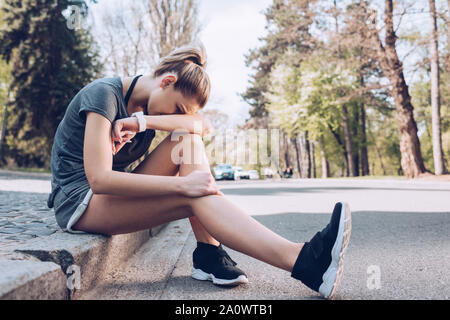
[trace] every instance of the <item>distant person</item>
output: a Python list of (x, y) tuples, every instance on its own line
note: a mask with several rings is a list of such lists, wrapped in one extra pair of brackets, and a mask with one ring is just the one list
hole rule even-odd
[(293, 174), (293, 170), (291, 166), (288, 167), (283, 170), (282, 176), (285, 178), (292, 178)]
[(292, 178), (293, 174), (293, 170), (292, 166), (289, 166), (287, 170), (287, 176), (288, 178)]
[[(277, 235), (232, 203), (221, 193), (212, 176), (201, 137), (209, 131), (211, 125), (196, 112), (206, 106), (210, 93), (210, 80), (205, 70), (206, 60), (204, 47), (183, 47), (175, 50), (161, 60), (152, 73), (130, 77), (114, 77), (97, 79), (80, 90), (70, 103), (57, 129), (52, 150), (52, 189), (47, 206), (54, 207), (57, 223), (65, 231), (76, 233), (82, 232), (112, 235), (129, 233), (147, 229), (175, 220), (189, 218), (197, 243), (193, 256), (192, 277), (199, 280), (209, 280), (218, 285), (236, 285), (248, 282), (247, 276), (226, 253), (221, 244), (287, 271), (306, 285), (326, 297), (333, 296), (342, 274), (343, 254), (348, 243), (351, 229), (351, 214), (347, 204), (340, 202), (335, 205), (329, 224), (307, 243), (295, 243)], [(189, 142), (179, 150), (179, 141), (169, 134), (132, 172), (125, 172), (125, 168), (144, 154), (155, 136), (155, 130), (173, 132), (178, 129), (183, 129), (187, 132), (181, 137)], [(191, 163), (175, 161), (173, 154), (181, 153), (200, 155), (200, 161)], [(193, 130), (199, 120), (203, 125), (200, 132)]]

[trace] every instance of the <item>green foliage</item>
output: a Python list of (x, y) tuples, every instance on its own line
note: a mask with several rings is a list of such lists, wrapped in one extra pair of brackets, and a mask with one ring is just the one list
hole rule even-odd
[[(95, 78), (101, 70), (97, 60), (97, 52), (93, 50), (94, 44), (88, 31), (81, 29), (69, 29), (65, 18), (62, 13), (67, 7), (75, 2), (67, 0), (5, 0), (0, 7), (6, 27), (0, 30), (0, 54), (11, 66), (11, 79), (10, 84), (15, 101), (8, 107), (10, 116), (8, 122), (6, 138), (9, 156), (14, 158), (18, 166), (49, 166), (54, 133), (64, 114), (66, 108), (73, 96), (84, 86)], [(75, 1), (79, 5), (85, 4), (84, 1)]]
[[(411, 86), (412, 101), (415, 107), (415, 116), (419, 130), (419, 137), (421, 142), (421, 146), (425, 164), (433, 173), (434, 169), (433, 151), (432, 136), (431, 111), (431, 84), (428, 78), (422, 77)], [(443, 72), (441, 75), (441, 117), (442, 145), (444, 154), (444, 158), (446, 161), (446, 167), (449, 167), (450, 163), (450, 106), (450, 72)]]
[(251, 117), (264, 117), (268, 115), (266, 107), (268, 102), (264, 94), (268, 90), (270, 83), (268, 77), (280, 58), (284, 56), (286, 49), (290, 48), (296, 52), (301, 52), (305, 53), (310, 51), (313, 45), (312, 38), (310, 34), (310, 27), (313, 22), (313, 11), (316, 0), (274, 0), (273, 4), (265, 11), (268, 33), (266, 37), (261, 38), (264, 44), (260, 47), (250, 51), (246, 57), (246, 65), (253, 68), (255, 72), (252, 78), (250, 85), (245, 92), (241, 94), (243, 99), (252, 106), (250, 113)]
[[(3, 111), (4, 105), (6, 102), (8, 91), (11, 75), (11, 69), (10, 67), (4, 60), (0, 59), (0, 121), (4, 120), (3, 119)], [(0, 128), (1, 126), (1, 121), (0, 123)]]
[[(343, 145), (339, 144), (336, 138), (332, 135), (332, 131), (338, 134), (340, 141), (344, 141), (342, 123), (343, 119), (342, 106), (347, 106), (350, 126), (355, 131), (351, 136), (353, 146), (357, 150), (363, 143), (359, 130), (359, 105), (365, 96), (357, 95), (347, 98), (352, 93), (361, 88), (357, 70), (354, 66), (343, 61), (334, 59), (330, 52), (326, 50), (317, 50), (296, 67), (280, 62), (271, 74), (271, 85), (266, 97), (269, 102), (267, 106), (273, 125), (282, 129), (291, 137), (307, 130), (312, 141), (318, 141), (323, 138), (325, 143), (325, 152), (328, 159), (331, 164), (330, 168), (331, 174), (341, 175), (345, 167), (345, 161)], [(382, 109), (378, 112), (378, 105), (385, 106), (389, 104), (383, 96), (372, 95), (366, 102), (366, 107), (373, 115), (371, 121), (378, 121), (385, 125), (373, 129), (377, 136), (384, 130), (383, 135), (389, 137), (382, 144), (385, 165), (391, 174), (397, 174), (400, 161), (400, 155), (393, 112), (389, 109)], [(372, 147), (374, 141), (368, 141), (367, 146)], [(288, 49), (287, 55), (293, 56)]]

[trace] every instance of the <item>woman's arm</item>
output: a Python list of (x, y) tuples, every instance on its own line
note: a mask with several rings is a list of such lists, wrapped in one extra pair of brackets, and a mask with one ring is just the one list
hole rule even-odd
[(109, 194), (127, 196), (153, 196), (158, 195), (181, 194), (187, 196), (196, 197), (211, 194), (217, 194), (219, 191), (212, 178), (208, 172), (195, 172), (185, 177), (174, 177), (137, 174), (116, 171), (112, 170), (113, 160), (112, 154), (111, 123), (103, 116), (94, 112), (87, 112), (84, 145), (84, 165), (87, 178), (91, 188), (95, 194)]
[[(184, 115), (176, 114), (174, 115), (143, 116), (145, 117), (147, 125), (147, 129), (166, 131), (171, 132), (178, 130), (198, 134), (202, 136), (208, 134), (211, 129), (209, 121), (200, 115)], [(114, 123), (115, 125), (114, 130), (117, 135), (120, 131), (129, 130), (137, 132), (139, 127), (137, 118), (132, 117), (116, 120)]]
[(208, 134), (211, 129), (211, 125), (207, 119), (200, 115), (162, 115), (158, 116), (145, 116), (147, 123), (147, 129), (151, 129), (172, 132), (176, 130), (186, 131), (186, 132), (198, 134), (202, 136)]

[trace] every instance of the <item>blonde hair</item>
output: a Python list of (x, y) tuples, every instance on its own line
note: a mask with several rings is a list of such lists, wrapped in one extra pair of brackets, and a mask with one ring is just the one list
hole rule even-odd
[(178, 80), (174, 85), (174, 89), (179, 90), (184, 96), (197, 98), (200, 108), (204, 107), (209, 99), (211, 86), (209, 77), (205, 70), (206, 66), (206, 51), (203, 45), (197, 46), (184, 46), (176, 49), (166, 56), (161, 59), (153, 74), (154, 78), (169, 72), (177, 73)]

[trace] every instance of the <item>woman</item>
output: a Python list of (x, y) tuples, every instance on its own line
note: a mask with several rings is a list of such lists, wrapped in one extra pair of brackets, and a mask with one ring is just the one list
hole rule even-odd
[[(133, 78), (105, 78), (94, 81), (86, 86), (73, 98), (57, 130), (52, 151), (52, 192), (48, 201), (49, 208), (54, 206), (57, 223), (68, 232), (84, 232), (111, 235), (134, 232), (179, 219), (189, 218), (198, 245), (193, 254), (192, 277), (201, 280), (210, 280), (219, 285), (235, 285), (248, 282), (245, 274), (222, 248), (221, 243), (233, 249), (290, 272), (292, 276), (326, 297), (332, 297), (342, 273), (343, 254), (348, 243), (351, 229), (351, 218), (348, 204), (336, 203), (329, 225), (306, 243), (293, 243), (269, 230), (229, 201), (219, 190), (211, 174), (201, 137), (209, 131), (210, 124), (195, 113), (207, 104), (210, 92), (210, 80), (205, 71), (206, 59), (204, 48), (182, 47), (162, 59), (153, 73)], [(155, 135), (155, 129), (171, 132), (182, 129), (182, 144), (171, 135), (161, 142), (131, 174), (123, 169), (144, 154)], [(197, 161), (189, 161), (193, 154)]]

